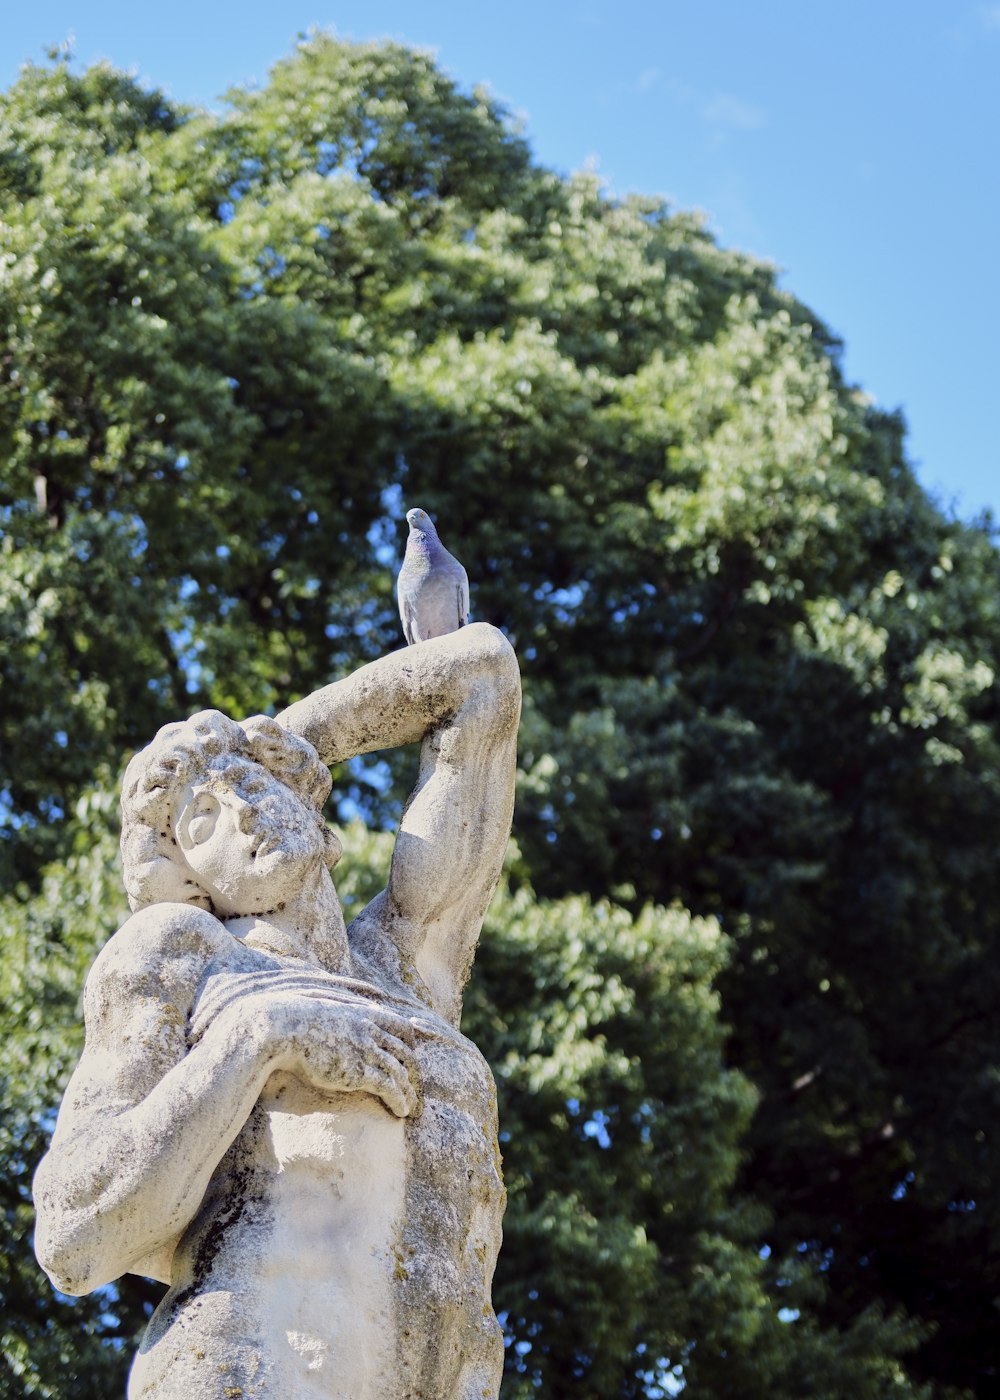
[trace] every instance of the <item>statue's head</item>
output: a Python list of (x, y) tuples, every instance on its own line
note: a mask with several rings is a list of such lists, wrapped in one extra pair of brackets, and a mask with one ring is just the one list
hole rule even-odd
[(217, 711), (203, 711), (184, 722), (167, 725), (128, 764), (122, 786), (122, 847), (125, 885), (133, 911), (164, 901), (191, 903), (223, 917), (265, 912), (280, 899), (283, 885), (311, 865), (334, 866), (341, 850), (338, 839), (322, 820), (321, 809), (331, 789), (331, 777), (311, 745), (282, 729), (273, 719), (257, 716), (238, 724)]

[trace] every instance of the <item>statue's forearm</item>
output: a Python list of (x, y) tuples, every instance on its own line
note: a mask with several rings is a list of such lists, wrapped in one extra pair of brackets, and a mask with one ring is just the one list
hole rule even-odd
[(36, 1253), (59, 1290), (78, 1296), (114, 1279), (183, 1228), (195, 1214), (214, 1169), (251, 1111), (270, 1069), (253, 1027), (234, 1024), (226, 1036), (204, 1039), (138, 1106), (116, 1117), (111, 1114), (91, 1128), (70, 1132), (62, 1119), (51, 1149), (39, 1166), (34, 1185), (37, 1216)]
[(277, 716), (279, 723), (312, 743), (325, 763), (337, 763), (355, 755), (419, 741), (430, 731), (458, 715), (473, 689), (495, 684), (498, 709), (506, 710), (512, 703), (509, 691), (516, 688), (516, 662), (505, 638), (494, 628), (480, 622), (445, 636), (392, 653), (297, 702)]

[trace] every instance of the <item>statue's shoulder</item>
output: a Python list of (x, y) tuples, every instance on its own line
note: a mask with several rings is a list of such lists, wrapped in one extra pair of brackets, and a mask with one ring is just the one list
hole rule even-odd
[(87, 977), (86, 996), (89, 1001), (111, 986), (169, 1000), (177, 986), (196, 987), (203, 977), (208, 964), (225, 955), (235, 942), (221, 922), (206, 911), (187, 904), (164, 902), (147, 907), (132, 915), (102, 948)]

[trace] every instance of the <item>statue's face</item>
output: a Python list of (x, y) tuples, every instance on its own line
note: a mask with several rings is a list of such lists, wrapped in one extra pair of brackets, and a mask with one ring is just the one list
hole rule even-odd
[(175, 836), (186, 860), (221, 918), (272, 911), (299, 889), (304, 875), (315, 865), (323, 866), (326, 847), (315, 814), (287, 787), (260, 765), (241, 759), (225, 777), (193, 782), (186, 791), (175, 825)]

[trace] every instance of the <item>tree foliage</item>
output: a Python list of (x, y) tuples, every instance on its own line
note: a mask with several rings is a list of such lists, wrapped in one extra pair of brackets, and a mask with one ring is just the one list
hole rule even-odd
[[(182, 109), (110, 68), (29, 67), (0, 102), (0, 844), (8, 944), (0, 980), (5, 1329), (0, 1340), (0, 1396), (99, 1396), (119, 1386), (132, 1332), (156, 1296), (138, 1280), (76, 1306), (53, 1296), (28, 1253), (30, 1174), (79, 1043), (77, 1000), (84, 969), (120, 918), (111, 797), (122, 756), (177, 714), (210, 704), (237, 714), (276, 708), (399, 642), (391, 589), (406, 503), (429, 508), (471, 574), (475, 614), (505, 628), (520, 652), (526, 687), (515, 849), (480, 952), (466, 1020), (498, 1072), (510, 1204), (496, 1295), (509, 1340), (505, 1395), (759, 1397), (953, 1397), (993, 1394), (1000, 1243), (998, 1108), (1000, 563), (988, 521), (962, 525), (924, 495), (905, 460), (903, 424), (843, 381), (835, 340), (764, 264), (719, 247), (695, 219), (648, 198), (609, 199), (594, 176), (547, 172), (488, 93), (462, 94), (424, 53), (311, 36), (257, 90), (233, 92), (219, 116)], [(343, 890), (349, 909), (376, 887), (414, 756), (403, 753), (336, 773), (341, 815), (362, 814)]]

